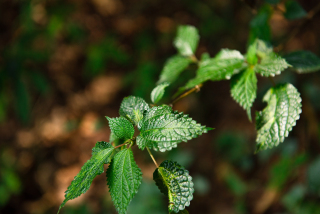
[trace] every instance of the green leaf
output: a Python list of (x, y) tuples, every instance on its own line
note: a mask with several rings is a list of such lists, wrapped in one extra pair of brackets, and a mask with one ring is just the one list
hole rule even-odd
[(274, 53), (272, 53), (270, 54), (264, 58), (262, 58), (260, 63), (254, 66), (254, 68), (255, 72), (267, 77), (269, 76), (273, 76), (278, 75), (284, 70), (290, 66), (286, 61), (286, 60), (282, 58)]
[(124, 98), (121, 104), (119, 112), (120, 115), (127, 118), (131, 122), (135, 125), (137, 125), (140, 120), (142, 119), (143, 115), (144, 112), (149, 109), (149, 106), (142, 98), (133, 96), (129, 96), (125, 98)]
[(127, 208), (132, 199), (138, 191), (138, 189), (141, 183), (142, 178), (142, 174), (140, 169), (134, 160), (132, 151), (129, 147), (129, 149), (125, 149), (117, 153), (112, 160), (107, 171), (107, 182), (112, 199), (117, 210), (121, 214), (126, 213)]
[(269, 23), (269, 20), (273, 11), (270, 5), (264, 5), (258, 12), (256, 16), (251, 20), (250, 25), (250, 33), (249, 44), (251, 44), (256, 38), (261, 39), (265, 41), (270, 41), (271, 39), (271, 31)]
[(295, 126), (297, 120), (299, 119), (301, 111), (301, 101), (300, 94), (294, 86), (290, 84), (284, 84), (271, 89), (264, 95), (263, 101), (268, 103), (267, 107), (261, 111), (256, 113), (257, 145), (256, 152), (277, 146), (287, 137), (293, 126)]
[(320, 58), (316, 55), (309, 51), (299, 50), (301, 51), (298, 51), (292, 52), (284, 56), (284, 57), (288, 63), (292, 65), (294, 70), (295, 70), (299, 73), (305, 73), (314, 72), (320, 70)]
[(304, 17), (308, 14), (307, 13), (301, 6), (297, 1), (293, 0), (289, 0), (285, 2), (286, 12), (284, 14), (285, 18), (287, 18), (289, 20), (299, 19)]
[(110, 118), (106, 116), (107, 120), (108, 118), (110, 128), (112, 133), (113, 133), (120, 139), (130, 139), (133, 137), (134, 133), (134, 128), (130, 121), (123, 117), (114, 118)]
[(186, 69), (191, 62), (190, 58), (185, 57), (183, 56), (177, 55), (172, 57), (167, 60), (163, 69), (161, 72), (159, 81), (157, 82), (160, 83), (167, 82), (171, 83), (175, 81), (181, 73), (182, 71)]
[(247, 61), (250, 65), (254, 65), (257, 64), (258, 60), (257, 53), (256, 55), (257, 47), (257, 41), (256, 41), (252, 43), (248, 48), (246, 56)]
[(178, 27), (177, 35), (174, 41), (174, 45), (177, 49), (180, 55), (181, 54), (183, 56), (190, 56), (194, 55), (196, 49), (198, 45), (199, 39), (199, 35), (197, 30), (195, 27), (188, 25), (184, 25)]
[(244, 63), (244, 58), (242, 54), (238, 51), (234, 50), (222, 49), (215, 57), (209, 60), (208, 59), (201, 61), (199, 69), (197, 70), (197, 74), (195, 78), (191, 80), (186, 84), (185, 89), (193, 88), (193, 87), (202, 83), (208, 80), (216, 81), (226, 79), (230, 79), (232, 75), (237, 73), (244, 68), (245, 64)]
[[(184, 211), (185, 207), (190, 205), (190, 202), (193, 198), (193, 194), (194, 190), (191, 176), (189, 176), (189, 172), (176, 162), (166, 160), (160, 164), (159, 168), (157, 168), (153, 174), (153, 178), (161, 192), (166, 195), (169, 199), (169, 204), (168, 208), (170, 213), (173, 212), (177, 213), (181, 210)], [(189, 213), (187, 212), (181, 212), (184, 213)]]
[(78, 197), (82, 194), (84, 194), (89, 188), (94, 178), (98, 175), (104, 172), (104, 168), (103, 165), (108, 163), (109, 157), (112, 153), (114, 151), (114, 147), (110, 144), (102, 141), (103, 142), (98, 142), (92, 150), (92, 156), (83, 166), (78, 174), (71, 183), (71, 185), (70, 185), (65, 193), (65, 198), (61, 205), (60, 205), (58, 213), (59, 213), (60, 209), (64, 206), (67, 201)]
[(151, 101), (155, 104), (162, 99), (163, 96), (165, 91), (165, 88), (169, 86), (169, 83), (165, 82), (157, 86), (152, 90), (151, 95)]
[(250, 121), (251, 121), (251, 107), (256, 97), (257, 87), (257, 79), (254, 70), (251, 68), (247, 68), (247, 70), (241, 73), (234, 76), (231, 80), (231, 95), (234, 99), (237, 102), (246, 110)]
[(195, 138), (211, 129), (196, 123), (197, 122), (182, 113), (178, 113), (177, 111), (172, 111), (171, 107), (163, 105), (163, 106), (154, 107), (145, 114), (143, 120), (139, 121), (138, 127), (140, 131), (140, 135), (136, 139), (137, 144), (141, 150), (147, 146), (154, 149), (155, 151), (159, 151), (163, 152), (170, 149), (177, 147), (177, 144), (183, 141), (185, 142), (190, 139)]

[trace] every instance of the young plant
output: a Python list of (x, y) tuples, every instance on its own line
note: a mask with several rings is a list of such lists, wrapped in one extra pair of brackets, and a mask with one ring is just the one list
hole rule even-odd
[[(111, 130), (110, 142), (98, 142), (92, 151), (92, 155), (91, 159), (87, 161), (66, 191), (65, 198), (58, 211), (64, 206), (67, 201), (75, 198), (86, 192), (89, 188), (95, 176), (104, 172), (104, 164), (109, 164), (107, 171), (107, 182), (111, 196), (118, 213), (125, 213), (130, 202), (137, 192), (142, 180), (142, 174), (134, 159), (133, 153), (131, 147), (136, 145), (142, 150), (146, 149), (157, 167), (153, 176), (159, 189), (169, 198), (169, 212), (182, 213), (187, 213), (185, 207), (189, 205), (193, 197), (194, 192), (192, 179), (187, 170), (177, 163), (172, 161), (167, 160), (158, 165), (151, 153), (150, 149), (163, 152), (176, 147), (178, 143), (187, 141), (193, 138), (195, 138), (211, 129), (199, 124), (187, 115), (181, 112), (175, 111), (168, 105), (155, 106), (155, 104), (161, 100), (165, 89), (169, 84), (164, 83), (157, 86), (151, 93), (151, 99), (154, 104), (149, 105), (141, 98), (133, 96), (126, 97), (122, 102), (119, 111), (120, 117), (114, 118), (106, 117), (109, 122), (109, 126)], [(138, 127), (139, 133), (135, 135), (134, 125)]]
[[(146, 149), (157, 167), (152, 176), (161, 192), (169, 198), (169, 213), (189, 213), (184, 207), (189, 206), (194, 191), (192, 179), (187, 170), (177, 163), (167, 160), (158, 165), (150, 150), (165, 152), (174, 148), (181, 142), (185, 142), (202, 134), (212, 129), (199, 124), (181, 112), (174, 111), (170, 105), (155, 105), (162, 99), (166, 87), (177, 79), (182, 72), (191, 64), (197, 65), (196, 76), (179, 89), (175, 96), (173, 103), (185, 96), (197, 90), (207, 81), (230, 80), (230, 89), (232, 98), (247, 112), (248, 120), (252, 121), (251, 108), (256, 98), (257, 90), (257, 75), (269, 78), (273, 85), (264, 96), (262, 100), (268, 104), (262, 111), (256, 112), (255, 119), (257, 133), (256, 144), (256, 152), (277, 146), (287, 137), (301, 114), (301, 98), (297, 89), (291, 83), (275, 84), (272, 78), (287, 69), (295, 70), (299, 73), (313, 72), (320, 69), (320, 59), (312, 53), (307, 51), (298, 51), (287, 54), (282, 57), (276, 53), (266, 40), (270, 40), (270, 28), (267, 21), (271, 15), (270, 7), (264, 6), (258, 12), (252, 21), (248, 48), (245, 55), (236, 50), (223, 49), (212, 59), (208, 53), (203, 53), (200, 60), (195, 55), (200, 37), (195, 27), (186, 25), (179, 27), (174, 43), (178, 53), (167, 60), (162, 71), (157, 85), (151, 93), (152, 104), (146, 103), (142, 98), (130, 96), (123, 99), (119, 111), (120, 117), (114, 118), (107, 117), (111, 131), (109, 142), (98, 142), (92, 150), (92, 158), (86, 162), (65, 193), (65, 198), (58, 211), (64, 206), (66, 202), (79, 196), (88, 190), (95, 176), (104, 172), (104, 164), (109, 164), (107, 171), (107, 182), (111, 196), (118, 213), (125, 213), (130, 202), (137, 192), (142, 179), (142, 174), (134, 159), (131, 147), (137, 145), (140, 150)], [(287, 9), (285, 16), (289, 19), (298, 18), (290, 12), (290, 8), (297, 9), (291, 3), (286, 5)], [(140, 132), (135, 134), (134, 125)], [(300, 8), (299, 19), (303, 15)]]

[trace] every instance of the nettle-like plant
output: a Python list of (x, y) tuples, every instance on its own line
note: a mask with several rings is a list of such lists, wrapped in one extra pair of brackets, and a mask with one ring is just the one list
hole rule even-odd
[[(257, 93), (257, 74), (270, 79), (273, 85), (264, 96), (262, 100), (268, 104), (263, 110), (256, 113), (255, 117), (257, 133), (256, 144), (257, 142), (256, 152), (277, 146), (286, 138), (298, 119), (301, 112), (301, 97), (296, 88), (290, 83), (276, 85), (271, 78), (288, 68), (295, 70), (299, 73), (305, 73), (320, 70), (320, 59), (312, 53), (307, 51), (299, 51), (288, 54), (282, 57), (273, 52), (273, 48), (266, 42), (258, 39), (252, 40), (245, 55), (236, 50), (222, 49), (213, 59), (206, 53), (202, 54), (200, 61), (196, 58), (195, 53), (199, 40), (198, 30), (191, 26), (179, 26), (174, 43), (178, 54), (168, 59), (162, 71), (157, 85), (150, 94), (153, 104), (149, 104), (140, 97), (130, 96), (123, 99), (119, 111), (120, 117), (114, 118), (107, 117), (111, 131), (109, 142), (98, 142), (92, 150), (92, 158), (86, 162), (65, 193), (65, 199), (61, 205), (59, 211), (67, 201), (75, 198), (86, 192), (89, 188), (95, 176), (104, 172), (104, 164), (109, 164), (107, 171), (107, 182), (112, 199), (116, 208), (119, 213), (125, 213), (130, 202), (137, 192), (142, 179), (142, 173), (135, 161), (131, 147), (136, 145), (142, 150), (146, 149), (156, 166), (153, 177), (157, 186), (169, 199), (169, 213), (188, 213), (185, 207), (189, 205), (194, 193), (192, 178), (187, 170), (176, 162), (167, 160), (158, 165), (150, 150), (165, 152), (174, 148), (181, 142), (185, 142), (213, 129), (201, 125), (187, 115), (172, 109), (171, 105), (156, 105), (162, 99), (166, 87), (177, 79), (181, 73), (191, 64), (197, 65), (196, 76), (178, 90), (174, 102), (200, 88), (204, 82), (209, 81), (231, 80), (231, 97), (246, 110), (249, 120), (251, 121), (251, 109)], [(136, 126), (139, 133), (135, 133)]]

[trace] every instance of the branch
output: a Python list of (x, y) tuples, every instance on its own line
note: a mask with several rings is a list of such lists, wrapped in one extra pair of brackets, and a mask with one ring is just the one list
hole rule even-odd
[(157, 168), (159, 168), (159, 167), (151, 152), (147, 146), (146, 148), (149, 154)]
[(197, 85), (193, 88), (184, 93), (175, 99), (171, 102), (171, 105), (175, 103), (184, 97), (185, 97), (192, 93), (196, 91), (197, 92), (199, 92), (201, 87), (204, 85), (200, 84), (198, 85)]

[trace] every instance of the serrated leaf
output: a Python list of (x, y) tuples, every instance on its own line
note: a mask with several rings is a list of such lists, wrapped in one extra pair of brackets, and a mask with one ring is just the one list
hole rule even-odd
[(178, 27), (177, 35), (174, 41), (174, 45), (177, 49), (180, 55), (181, 54), (183, 56), (192, 56), (195, 52), (196, 49), (198, 45), (199, 39), (199, 35), (197, 30), (195, 27), (188, 25), (184, 25)]
[(190, 58), (184, 57), (185, 56), (175, 55), (177, 56), (170, 57), (166, 62), (162, 71), (161, 70), (160, 78), (158, 82), (159, 83), (167, 82), (171, 83), (175, 81), (181, 73), (182, 71), (186, 69), (191, 62)]
[(103, 165), (108, 163), (109, 159), (109, 157), (112, 153), (114, 151), (114, 147), (110, 144), (102, 141), (103, 142), (98, 142), (92, 150), (92, 156), (83, 166), (78, 174), (77, 174), (65, 193), (65, 198), (63, 202), (60, 206), (58, 213), (59, 213), (60, 209), (64, 206), (67, 201), (78, 197), (82, 194), (84, 194), (89, 188), (94, 178), (98, 175), (104, 172), (104, 168)]
[(266, 94), (263, 99), (263, 101), (268, 103), (267, 107), (261, 111), (256, 113), (257, 145), (256, 152), (277, 146), (287, 137), (293, 126), (295, 126), (297, 120), (299, 119), (301, 111), (301, 101), (300, 94), (294, 86), (290, 84), (284, 84), (270, 89)]
[(271, 45), (267, 44), (268, 43), (264, 41), (259, 39), (256, 39), (248, 48), (248, 50), (246, 56), (247, 62), (252, 65), (256, 65), (258, 61), (258, 57), (261, 59), (263, 59), (273, 54), (273, 49)]
[(304, 17), (308, 14), (307, 13), (301, 6), (297, 1), (293, 0), (289, 0), (285, 2), (286, 13), (285, 11), (284, 15), (285, 17), (290, 20), (299, 19)]
[(127, 118), (122, 117), (114, 118), (110, 118), (106, 116), (109, 122), (109, 126), (111, 130), (111, 132), (115, 134), (119, 139), (130, 139), (133, 137), (134, 133), (134, 128), (131, 122), (126, 119)]
[(168, 208), (170, 213), (173, 212), (177, 213), (181, 210), (185, 210), (185, 207), (190, 205), (190, 202), (193, 198), (193, 193), (194, 191), (192, 179), (187, 170), (176, 162), (166, 160), (160, 164), (159, 168), (157, 168), (153, 174), (153, 178), (161, 192), (166, 195), (169, 199), (169, 204)]
[(242, 54), (238, 51), (234, 50), (222, 49), (213, 59), (201, 61), (199, 69), (197, 70), (197, 74), (195, 78), (191, 80), (186, 84), (185, 89), (192, 88), (208, 80), (216, 81), (226, 79), (230, 79), (232, 75), (236, 74), (246, 66), (244, 63), (244, 58)]
[(291, 53), (285, 55), (284, 57), (289, 64), (293, 66), (293, 69), (297, 71), (299, 73), (305, 73), (314, 72), (320, 70), (320, 58), (316, 55), (313, 53), (309, 51), (300, 50), (300, 51), (291, 52)]
[(251, 68), (247, 68), (247, 70), (241, 73), (234, 76), (231, 80), (231, 94), (235, 101), (239, 103), (247, 112), (250, 122), (251, 120), (251, 107), (256, 97), (257, 87), (257, 79), (254, 70)]
[(133, 96), (129, 96), (129, 97), (124, 98), (121, 104), (119, 112), (120, 115), (127, 118), (131, 122), (135, 125), (137, 125), (140, 120), (142, 119), (143, 115), (144, 112), (149, 109), (149, 106), (142, 98)]
[(269, 76), (273, 76), (278, 75), (284, 70), (290, 66), (286, 61), (285, 59), (279, 56), (274, 53), (272, 53), (270, 54), (264, 58), (262, 58), (260, 63), (254, 66), (254, 68), (255, 72), (267, 77)]
[(154, 149), (155, 151), (159, 151), (163, 152), (170, 149), (177, 147), (177, 144), (183, 141), (185, 142), (193, 138), (197, 137), (203, 133), (206, 133), (209, 129), (197, 123), (186, 115), (182, 113), (172, 111), (171, 107), (167, 106), (157, 106), (159, 107), (154, 107), (145, 114), (143, 120), (140, 121), (138, 127), (140, 131), (140, 135), (136, 139), (137, 144), (141, 150), (147, 146)]
[(161, 100), (164, 94), (165, 90), (165, 88), (169, 86), (169, 83), (165, 82), (157, 86), (152, 90), (151, 95), (151, 101), (155, 104)]
[(142, 174), (140, 169), (134, 160), (131, 148), (122, 150), (115, 155), (111, 162), (107, 171), (107, 183), (109, 187), (110, 194), (116, 208), (119, 214), (123, 214), (126, 213), (127, 208), (132, 199), (138, 191), (138, 189), (141, 183), (142, 178)]

